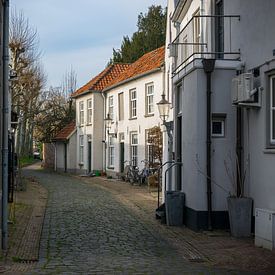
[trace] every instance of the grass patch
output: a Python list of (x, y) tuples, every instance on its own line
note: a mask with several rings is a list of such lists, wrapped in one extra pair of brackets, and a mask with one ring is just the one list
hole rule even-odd
[(21, 157), (19, 160), (20, 166), (23, 167), (29, 165), (30, 165), (36, 162), (37, 160), (36, 161), (33, 157), (29, 157), (28, 156), (24, 157)]
[(12, 256), (12, 261), (16, 263), (18, 263), (22, 262), (22, 259), (19, 257), (14, 256), (13, 258)]

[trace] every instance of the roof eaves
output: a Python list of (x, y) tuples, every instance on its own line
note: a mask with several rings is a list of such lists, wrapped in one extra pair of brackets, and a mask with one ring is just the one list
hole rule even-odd
[(73, 131), (67, 136), (66, 140), (69, 140), (76, 131), (76, 126)]
[(143, 73), (129, 78), (110, 86), (104, 89), (103, 88), (103, 92), (106, 92), (114, 88), (118, 87), (131, 81), (136, 80), (143, 77), (159, 71), (161, 71), (161, 69), (163, 65), (162, 65), (159, 67), (154, 69)]
[(70, 96), (73, 98), (77, 98), (85, 95), (91, 92), (91, 90), (89, 89), (79, 94), (74, 95)]

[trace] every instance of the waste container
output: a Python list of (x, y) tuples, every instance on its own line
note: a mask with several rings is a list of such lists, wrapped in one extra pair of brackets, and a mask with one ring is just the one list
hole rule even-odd
[(95, 176), (101, 176), (101, 175), (100, 171), (96, 170), (95, 172)]
[(179, 226), (183, 225), (183, 216), (185, 201), (185, 195), (183, 192), (179, 191), (166, 191), (166, 199), (165, 203), (166, 209), (166, 217), (167, 225), (172, 226)]

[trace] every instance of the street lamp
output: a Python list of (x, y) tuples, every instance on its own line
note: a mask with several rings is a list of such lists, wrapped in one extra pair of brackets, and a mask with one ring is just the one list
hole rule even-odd
[(160, 117), (164, 124), (165, 124), (165, 123), (169, 116), (170, 106), (171, 108), (171, 103), (168, 102), (165, 97), (165, 94), (162, 94), (162, 99), (157, 104), (159, 112)]
[(169, 139), (172, 141), (172, 136), (171, 132), (173, 129), (173, 121), (167, 122), (167, 118), (168, 119), (171, 106), (171, 104), (170, 102), (166, 100), (165, 95), (166, 94), (162, 94), (162, 99), (157, 104), (159, 112), (160, 117), (163, 123), (163, 124), (166, 128)]
[(106, 124), (105, 123), (106, 127), (107, 133), (109, 136), (109, 132), (111, 127), (112, 120), (109, 113), (108, 113), (106, 118), (104, 120)]

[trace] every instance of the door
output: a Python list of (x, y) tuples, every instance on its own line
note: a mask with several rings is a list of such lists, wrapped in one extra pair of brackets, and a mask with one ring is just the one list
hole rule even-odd
[(124, 142), (121, 142), (120, 145), (120, 172), (122, 173), (124, 170), (124, 160), (125, 162), (124, 153)]

